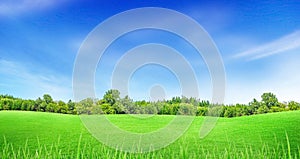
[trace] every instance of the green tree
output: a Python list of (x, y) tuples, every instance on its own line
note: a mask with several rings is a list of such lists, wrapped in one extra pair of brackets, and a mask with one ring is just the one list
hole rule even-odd
[(233, 106), (226, 106), (224, 109), (224, 117), (231, 118), (231, 117), (235, 117), (236, 116), (235, 107)]
[(208, 110), (208, 108), (206, 107), (197, 107), (197, 116), (205, 116)]
[[(56, 106), (56, 104), (52, 103), (48, 103), (50, 104), (46, 104), (46, 106), (45, 111), (48, 112), (54, 112), (54, 110)], [(44, 102), (43, 103), (44, 105)]]
[(161, 106), (159, 110), (159, 114), (169, 115), (172, 114), (173, 105), (165, 102), (163, 102), (162, 101)]
[(300, 109), (300, 103), (294, 102), (296, 101), (292, 101), (288, 103), (288, 106), (289, 110), (296, 110)]
[(224, 116), (224, 109), (223, 107), (225, 106), (218, 104), (214, 104), (208, 108), (207, 116), (215, 116), (217, 117)]
[(104, 114), (101, 108), (101, 105), (94, 104), (91, 108), (91, 114)]
[(209, 107), (210, 103), (210, 102), (206, 100), (202, 100), (201, 103), (200, 101), (198, 105), (201, 107)]
[(81, 114), (85, 114), (86, 112), (86, 110), (81, 102), (77, 102), (76, 104), (75, 102), (75, 109), (78, 115), (79, 114), (80, 115)]
[(180, 115), (196, 115), (196, 107), (189, 103), (181, 103), (180, 102), (179, 107), (177, 114)]
[(47, 103), (45, 104), (53, 103), (53, 101), (52, 97), (48, 94), (44, 94), (43, 96), (43, 100)]
[(279, 104), (277, 97), (272, 93), (265, 93), (261, 96), (262, 100), (262, 104), (264, 105), (269, 109), (272, 107), (280, 105)]
[(68, 105), (64, 102), (60, 100), (60, 101), (57, 102), (57, 110), (53, 110), (56, 112), (66, 114), (68, 110)]
[(105, 103), (101, 105), (101, 109), (104, 114), (115, 114), (115, 109), (113, 109), (113, 108), (109, 103)]
[(11, 109), (13, 106), (14, 100), (11, 98), (2, 98), (1, 101), (2, 109), (5, 110), (11, 110)]
[(96, 105), (94, 99), (90, 98), (86, 98), (88, 99), (85, 99), (77, 103), (76, 102), (75, 108), (76, 106), (76, 112), (77, 110), (78, 114), (92, 114), (92, 111), (91, 111), (94, 105)]
[(66, 113), (71, 114), (77, 114), (76, 110), (75, 109), (75, 104), (76, 103), (72, 102), (72, 100), (69, 100), (67, 104), (68, 110), (68, 112)]
[(165, 109), (171, 109), (166, 112), (169, 112), (170, 115), (176, 115), (178, 112), (180, 108), (180, 104), (182, 103), (172, 103), (174, 104), (169, 104), (167, 108)]
[(269, 112), (269, 108), (264, 104), (260, 106), (257, 111), (258, 114), (268, 113)]
[(235, 111), (236, 115), (234, 116), (243, 116), (251, 114), (249, 112), (249, 107), (243, 104), (236, 104), (235, 107)]
[(178, 97), (173, 97), (169, 102), (170, 104), (181, 103), (181, 98), (177, 96)]
[(118, 101), (120, 100), (120, 92), (117, 90), (111, 89), (109, 90), (104, 94), (103, 99), (105, 103), (108, 103), (112, 106)]
[(134, 105), (133, 100), (128, 97), (130, 96), (126, 96), (120, 100), (121, 103), (124, 107), (124, 112), (128, 114), (136, 114), (137, 110), (136, 112), (136, 107)]
[(116, 114), (125, 114), (125, 108), (120, 101), (116, 101), (114, 104), (113, 106), (112, 104), (112, 107), (115, 111)]
[(189, 103), (189, 99), (187, 97), (183, 96), (181, 98), (181, 103)]
[(0, 111), (3, 110), (3, 101), (1, 97), (0, 100)]
[(41, 105), (43, 101), (39, 96), (35, 101), (35, 102), (34, 106), (35, 104), (34, 109), (36, 111), (41, 111)]
[(21, 107), (21, 110), (26, 111), (24, 110), (28, 110), (29, 104), (27, 100), (23, 100)]
[(46, 111), (47, 103), (44, 101), (42, 101), (41, 105), (40, 103), (39, 111), (44, 112)]
[(155, 104), (155, 102), (151, 102), (153, 103), (148, 103), (145, 108), (145, 113), (148, 114), (157, 114), (158, 112), (157, 108)]
[(261, 103), (254, 98), (252, 102), (249, 103), (249, 108), (250, 106), (249, 111), (250, 116), (252, 114), (258, 114), (258, 110), (261, 105)]
[(27, 110), (30, 111), (34, 111), (35, 107), (35, 101), (30, 99), (28, 101), (29, 106), (28, 104)]
[(21, 110), (21, 106), (23, 101), (22, 99), (15, 99), (13, 105), (12, 110)]
[(274, 106), (270, 108), (269, 112), (280, 112), (285, 110), (281, 108), (276, 106)]

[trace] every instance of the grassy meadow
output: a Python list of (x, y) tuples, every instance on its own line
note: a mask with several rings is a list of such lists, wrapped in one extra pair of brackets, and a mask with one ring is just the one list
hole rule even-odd
[[(146, 153), (131, 153), (121, 152), (104, 146), (91, 136), (82, 123), (79, 116), (75, 115), (67, 115), (51, 113), (16, 111), (0, 111), (0, 158), (300, 158), (300, 111), (293, 111), (232, 118), (219, 118), (217, 125), (205, 139), (199, 139), (199, 130), (203, 121), (204, 117), (196, 117), (191, 126), (184, 135), (175, 142), (163, 149), (157, 151)], [(174, 116), (168, 115), (154, 116), (150, 118), (135, 118), (129, 115), (108, 115), (109, 120), (122, 129), (133, 132), (142, 133), (154, 131), (162, 127), (174, 118)]]

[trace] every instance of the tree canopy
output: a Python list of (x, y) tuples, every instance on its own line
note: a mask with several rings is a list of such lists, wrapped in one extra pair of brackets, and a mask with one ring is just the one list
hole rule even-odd
[(61, 100), (54, 101), (50, 94), (43, 95), (43, 98), (38, 98), (35, 100), (16, 98), (10, 95), (0, 95), (0, 110), (12, 110), (35, 111), (69, 114), (146, 114), (153, 114), (176, 115), (192, 115), (203, 116), (207, 115), (225, 117), (234, 117), (258, 114), (276, 112), (295, 110), (300, 110), (300, 103), (293, 101), (280, 103), (275, 94), (269, 92), (261, 95), (261, 100), (254, 99), (247, 104), (243, 104), (227, 105), (210, 103), (209, 101), (197, 99), (192, 97), (188, 98), (183, 96), (181, 97), (174, 97), (169, 100), (157, 101), (133, 101), (128, 95), (121, 99), (119, 90), (110, 89), (105, 93), (102, 99), (97, 99), (87, 98), (79, 102), (74, 102), (70, 99), (67, 103)]

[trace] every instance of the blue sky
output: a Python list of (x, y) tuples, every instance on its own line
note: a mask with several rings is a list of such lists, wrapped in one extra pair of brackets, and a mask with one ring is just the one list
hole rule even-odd
[[(88, 33), (100, 23), (111, 16), (126, 10), (142, 7), (162, 7), (172, 9), (187, 15), (196, 20), (210, 35), (216, 44), (223, 59), (227, 78), (225, 103), (246, 103), (255, 98), (259, 98), (262, 93), (271, 91), (277, 95), (280, 101), (286, 101), (293, 100), (300, 101), (300, 71), (300, 51), (300, 1), (235, 1), (185, 1), (157, 0), (149, 2), (138, 0), (127, 1), (113, 0), (101, 1), (84, 0), (1, 0), (0, 6), (0, 94), (10, 94), (18, 97), (34, 99), (46, 93), (51, 94), (55, 100), (61, 99), (65, 100), (73, 98), (72, 87), (72, 79), (73, 67), (77, 52)], [(201, 99), (211, 99), (211, 83), (208, 70), (202, 58), (190, 45), (173, 35), (156, 30), (142, 30), (123, 36), (110, 46), (99, 62), (95, 77), (96, 81), (95, 85), (97, 96), (101, 97), (106, 90), (110, 88), (110, 80), (113, 69), (119, 58), (130, 48), (147, 43), (161, 43), (177, 49), (191, 64), (197, 75)], [(180, 94), (177, 77), (165, 68), (154, 65), (148, 65), (138, 69), (131, 79), (129, 87), (131, 96), (135, 99), (149, 99), (149, 93), (152, 86), (157, 85), (164, 87), (166, 98)]]

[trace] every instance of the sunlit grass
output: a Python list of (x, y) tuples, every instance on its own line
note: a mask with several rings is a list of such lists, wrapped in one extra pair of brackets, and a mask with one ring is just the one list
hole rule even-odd
[[(300, 158), (300, 128), (298, 124), (300, 120), (300, 111), (268, 114), (235, 118), (220, 118), (216, 126), (210, 134), (204, 139), (199, 139), (199, 130), (204, 117), (196, 117), (188, 131), (174, 143), (161, 150), (147, 153), (139, 153), (135, 154), (122, 152), (107, 147), (101, 144), (89, 134), (82, 124), (78, 116), (47, 113), (7, 111), (2, 111), (0, 114), (0, 144), (0, 158)], [(108, 117), (111, 122), (125, 130), (139, 132), (146, 132), (155, 130), (172, 120), (173, 116), (156, 116), (148, 118), (138, 118), (126, 115), (112, 115)]]

